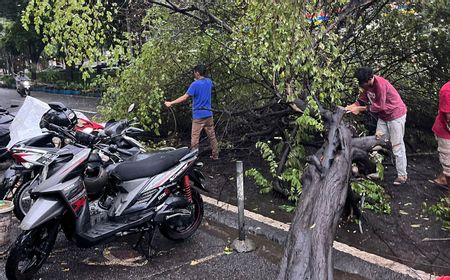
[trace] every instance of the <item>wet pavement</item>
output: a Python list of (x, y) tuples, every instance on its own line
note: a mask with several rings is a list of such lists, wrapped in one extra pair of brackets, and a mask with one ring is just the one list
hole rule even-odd
[[(91, 117), (97, 113), (97, 107), (101, 98), (93, 97), (88, 97), (76, 95), (71, 95), (51, 94), (49, 93), (32, 91), (31, 96), (36, 98), (47, 103), (50, 102), (61, 102), (68, 107), (76, 111), (80, 111), (89, 117)], [(0, 105), (7, 109), (12, 113), (17, 112), (22, 103), (23, 103), (25, 98), (21, 97), (15, 89), (10, 89), (0, 88)], [(19, 107), (15, 108), (10, 108), (11, 105), (18, 105)]]
[[(226, 226), (204, 219), (200, 228), (191, 238), (183, 242), (174, 242), (164, 238), (161, 234), (157, 233), (153, 244), (156, 248), (157, 254), (148, 260), (139, 252), (132, 248), (137, 239), (136, 235), (121, 238), (114, 242), (108, 244), (85, 249), (79, 248), (65, 239), (64, 234), (60, 232), (52, 253), (34, 279), (83, 279), (87, 280), (102, 279), (116, 280), (121, 279), (218, 279), (244, 279), (249, 280), (276, 279), (279, 263), (282, 257), (283, 249), (280, 245), (257, 236), (249, 236), (257, 245), (257, 251), (246, 253), (227, 252), (227, 248), (238, 235), (237, 231)], [(335, 271), (335, 280), (358, 280), (364, 278)], [(5, 259), (0, 257), (0, 272), (4, 269)], [(19, 233), (17, 222), (13, 230), (14, 237)], [(6, 279), (4, 273), (0, 273), (0, 280)]]
[[(137, 236), (125, 237), (106, 245), (85, 249), (78, 248), (72, 243), (65, 239), (64, 235), (60, 233), (52, 254), (36, 276), (35, 279), (99, 279), (160, 279), (276, 279), (278, 268), (278, 262), (282, 250), (278, 245), (263, 239), (256, 240), (258, 247), (255, 252), (240, 254), (234, 252), (227, 254), (224, 249), (237, 237), (237, 232), (220, 224), (204, 221), (199, 230), (189, 239), (183, 242), (174, 242), (167, 239), (158, 233), (154, 241), (154, 245), (157, 249), (157, 255), (148, 260), (132, 248)], [(3, 269), (6, 260), (1, 259), (0, 268)], [(0, 273), (0, 279), (6, 279), (3, 273)]]

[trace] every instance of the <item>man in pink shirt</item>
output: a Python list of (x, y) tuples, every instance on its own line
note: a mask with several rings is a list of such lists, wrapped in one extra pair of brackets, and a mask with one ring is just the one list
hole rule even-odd
[(363, 91), (356, 102), (346, 107), (346, 109), (356, 115), (367, 110), (377, 115), (378, 119), (376, 133), (377, 136), (386, 135), (391, 142), (393, 152), (395, 157), (397, 173), (397, 177), (394, 182), (394, 185), (400, 185), (406, 183), (407, 179), (407, 171), (406, 173), (407, 161), (404, 140), (405, 126), (407, 109), (399, 94), (395, 88), (391, 85), (389, 81), (380, 76), (374, 75), (372, 69), (368, 67), (362, 67), (357, 69), (355, 75), (358, 80), (359, 84)]
[[(434, 181), (440, 183), (446, 183), (450, 189), (450, 82), (447, 82), (441, 89), (439, 93), (439, 110), (434, 123), (432, 130), (435, 134), (438, 145), (438, 150), (440, 162), (442, 166), (443, 170), (442, 174)], [(450, 193), (449, 196), (450, 199)]]

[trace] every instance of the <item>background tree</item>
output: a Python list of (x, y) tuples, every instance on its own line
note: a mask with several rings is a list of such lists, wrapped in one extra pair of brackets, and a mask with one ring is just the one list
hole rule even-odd
[(22, 71), (29, 67), (33, 78), (36, 78), (36, 67), (44, 47), (41, 37), (32, 30), (30, 31), (25, 30), (20, 21), (21, 12), (26, 5), (28, 1), (23, 1), (1, 0), (0, 5), (3, 7), (0, 13), (0, 55), (5, 70), (10, 73), (17, 71)]

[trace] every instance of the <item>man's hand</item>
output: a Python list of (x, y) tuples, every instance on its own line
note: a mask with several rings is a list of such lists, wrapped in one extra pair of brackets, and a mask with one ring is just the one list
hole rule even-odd
[(354, 104), (349, 105), (345, 107), (345, 110), (354, 114), (354, 115), (358, 115), (358, 114), (367, 110), (367, 106), (358, 106), (358, 105), (354, 103)]
[(169, 108), (176, 104), (182, 103), (188, 100), (190, 96), (189, 97), (188, 93), (185, 93), (185, 94), (172, 101), (166, 101), (164, 102), (165, 106)]

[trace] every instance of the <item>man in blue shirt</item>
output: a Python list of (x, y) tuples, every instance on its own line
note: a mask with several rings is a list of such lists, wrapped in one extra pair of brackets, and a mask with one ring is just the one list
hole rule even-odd
[(213, 84), (211, 80), (205, 77), (206, 73), (206, 66), (201, 64), (194, 67), (194, 76), (195, 80), (189, 87), (186, 93), (180, 97), (172, 101), (166, 101), (164, 106), (172, 107), (173, 105), (187, 101), (192, 96), (192, 118), (191, 149), (198, 149), (201, 131), (204, 129), (209, 139), (212, 151), (211, 159), (218, 160), (218, 142), (215, 135), (213, 119), (213, 114), (211, 110), (211, 95)]

